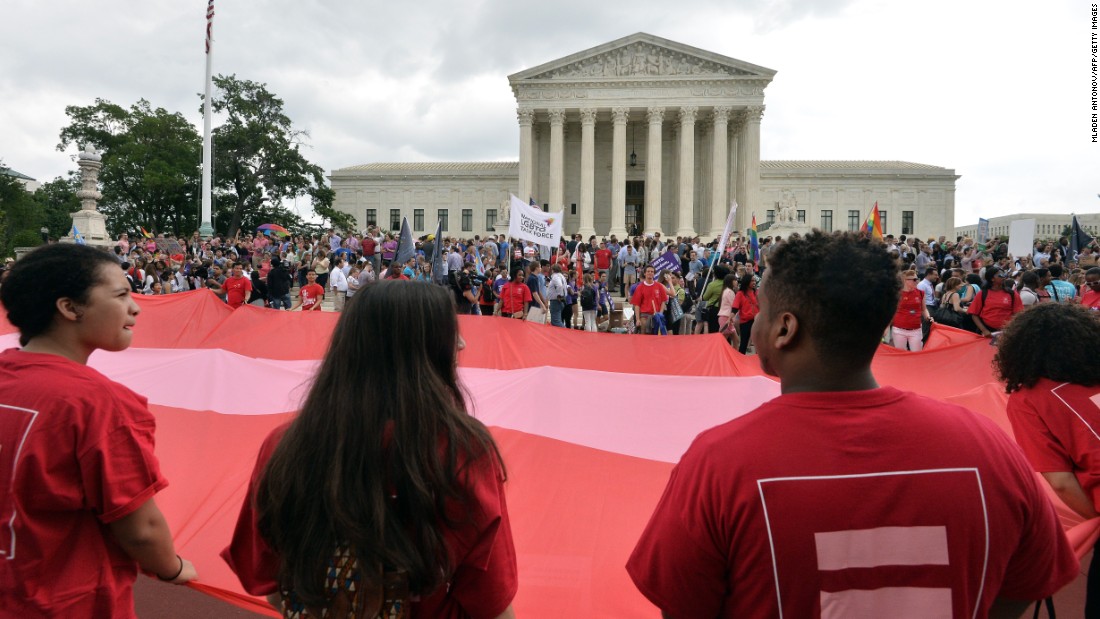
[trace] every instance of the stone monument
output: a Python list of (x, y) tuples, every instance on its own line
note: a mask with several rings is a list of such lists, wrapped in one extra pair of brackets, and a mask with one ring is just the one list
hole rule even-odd
[(81, 172), (81, 189), (75, 193), (81, 200), (81, 209), (72, 214), (73, 225), (68, 234), (59, 241), (69, 243), (78, 242), (73, 233), (77, 232), (87, 245), (106, 248), (112, 244), (106, 229), (106, 217), (97, 210), (97, 202), (103, 196), (98, 190), (98, 174), (102, 167), (101, 156), (88, 144), (78, 156), (77, 164)]
[(783, 191), (781, 199), (776, 206), (776, 217), (774, 223), (765, 231), (768, 236), (779, 236), (786, 238), (795, 232), (802, 236), (812, 231), (812, 226), (798, 220), (797, 211), (798, 201), (791, 191)]

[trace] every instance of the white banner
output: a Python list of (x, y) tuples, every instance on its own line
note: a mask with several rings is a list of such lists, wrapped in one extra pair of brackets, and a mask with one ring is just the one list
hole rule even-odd
[(728, 215), (724, 230), (719, 243), (718, 250), (719, 257), (724, 252), (729, 239), (738, 206), (735, 200), (733, 201)]
[(536, 244), (556, 248), (559, 244), (562, 233), (563, 211), (548, 213), (524, 203), (515, 196), (510, 195), (510, 210), (509, 235), (514, 238), (531, 241)]
[(1008, 252), (1015, 258), (1031, 255), (1034, 247), (1034, 240), (1036, 223), (1036, 219), (1023, 219), (1011, 221), (1009, 225), (1009, 233)]

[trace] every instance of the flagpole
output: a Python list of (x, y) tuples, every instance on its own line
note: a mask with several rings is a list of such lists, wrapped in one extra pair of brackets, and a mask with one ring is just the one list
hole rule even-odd
[(199, 230), (201, 238), (210, 239), (214, 233), (211, 214), (212, 209), (211, 204), (211, 144), (212, 140), (211, 127), (212, 58), (212, 25), (214, 13), (214, 0), (209, 0), (207, 11), (206, 40), (205, 47), (206, 51), (204, 111), (204, 132), (203, 141), (201, 221)]

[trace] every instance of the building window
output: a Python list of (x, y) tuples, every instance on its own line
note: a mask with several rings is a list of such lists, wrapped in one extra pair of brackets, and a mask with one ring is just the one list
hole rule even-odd
[(461, 214), (461, 230), (464, 232), (468, 232), (472, 231), (472, 227), (473, 209), (462, 209)]
[(848, 210), (848, 231), (855, 232), (859, 230), (860, 224), (860, 210)]
[(545, 212), (548, 212), (548, 203), (544, 203), (543, 205), (543, 209), (541, 209)]
[(414, 209), (414, 218), (413, 227), (415, 231), (423, 231), (424, 227), (424, 209)]
[(901, 233), (904, 234), (909, 235), (914, 233), (914, 211), (902, 211), (902, 228)]
[(366, 209), (366, 226), (372, 226), (377, 225), (377, 209)]
[(775, 221), (775, 211), (774, 209), (770, 209), (768, 210), (767, 211), (766, 218), (766, 222), (769, 223), (774, 223)]
[(497, 209), (486, 209), (486, 230), (490, 232), (494, 231), (496, 225), (497, 213)]
[(441, 230), (445, 232), (449, 230), (449, 218), (448, 209), (440, 209), (437, 211), (437, 215), (440, 222), (440, 226)]
[(798, 223), (806, 223), (806, 210), (796, 210), (797, 218)]
[(821, 215), (821, 230), (825, 232), (833, 232), (833, 210), (822, 210)]
[(390, 231), (397, 234), (400, 230), (401, 224), (401, 213), (400, 209), (390, 209)]
[(887, 212), (883, 210), (879, 210), (879, 215), (880, 225), (881, 231), (884, 235), (888, 233), (887, 226)]
[(576, 216), (577, 212), (577, 204), (572, 202), (571, 207), (571, 214)]

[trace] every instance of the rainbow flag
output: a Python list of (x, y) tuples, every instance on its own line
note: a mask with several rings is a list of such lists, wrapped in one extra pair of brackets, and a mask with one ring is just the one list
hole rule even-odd
[(752, 252), (753, 261), (758, 263), (760, 258), (760, 253), (756, 219), (755, 217), (755, 213), (752, 214), (752, 223), (749, 232), (750, 243)]
[(142, 226), (139, 226), (140, 230), (141, 230), (142, 236), (148, 239), (152, 239), (154, 235), (148, 231)]
[(863, 229), (871, 234), (872, 238), (879, 240), (883, 240), (883, 235), (877, 201), (876, 201), (872, 210), (868, 217), (863, 224)]

